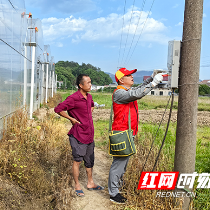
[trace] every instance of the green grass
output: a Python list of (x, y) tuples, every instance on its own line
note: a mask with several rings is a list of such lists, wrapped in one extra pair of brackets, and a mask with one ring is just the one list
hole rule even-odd
[(94, 134), (95, 144), (96, 146), (101, 148), (102, 149), (107, 149), (108, 147), (108, 131), (109, 121), (105, 120), (99, 120), (94, 122)]
[[(157, 131), (159, 126), (160, 125), (154, 124), (145, 123), (143, 124), (139, 124), (139, 130), (138, 135), (137, 137), (140, 144), (143, 144), (147, 138), (149, 142), (153, 142), (154, 138), (155, 139), (154, 143), (153, 148), (158, 148), (158, 151), (162, 143), (165, 133), (166, 128), (166, 124), (161, 126), (159, 129), (158, 134)], [(175, 123), (171, 123), (168, 130), (164, 145), (162, 149), (161, 153), (164, 154), (164, 161), (167, 162), (167, 170), (172, 171), (174, 166), (173, 162), (174, 160), (175, 151), (176, 131), (176, 125)], [(162, 161), (159, 161), (159, 167), (163, 166), (162, 163)], [(147, 147), (149, 146), (149, 149), (151, 145), (148, 145), (147, 145)], [(157, 137), (156, 134), (156, 132), (157, 133)], [(156, 139), (155, 138), (156, 135)]]
[[(196, 155), (196, 160), (195, 171), (199, 173), (210, 173), (210, 128), (206, 126), (201, 126), (203, 127), (198, 127), (197, 132), (197, 136)], [(196, 198), (194, 202), (195, 206), (197, 209), (208, 210), (210, 209), (210, 189), (196, 189), (197, 198)]]
[[(110, 93), (102, 93), (90, 92), (90, 93), (92, 96), (94, 102), (96, 102), (101, 105), (101, 104), (105, 104), (105, 108), (111, 108), (112, 100), (112, 94)], [(58, 92), (60, 93), (62, 97), (62, 101), (63, 101), (70, 95), (76, 91), (69, 91), (67, 92)]]
[(105, 108), (111, 108), (112, 102), (112, 94), (108, 93), (91, 93), (92, 97), (94, 102), (96, 102), (101, 105), (101, 104), (105, 104)]
[[(142, 98), (143, 99), (138, 100), (138, 105), (139, 109), (143, 110), (158, 109), (165, 109), (166, 106), (169, 99), (169, 96), (152, 96), (148, 95)], [(97, 92), (93, 91), (95, 92), (90, 92), (91, 96), (92, 95), (94, 102), (96, 102), (99, 104), (105, 104), (105, 108), (110, 108), (112, 103), (112, 93), (107, 93)], [(210, 97), (199, 97), (198, 102), (198, 111), (210, 111)], [(62, 101), (66, 99), (69, 95), (75, 92), (76, 91), (69, 91), (63, 92), (65, 91), (59, 91), (59, 92), (62, 96)], [(177, 109), (178, 107), (178, 96), (175, 96), (174, 99), (173, 109)], [(170, 107), (170, 102), (168, 107), (169, 109)]]

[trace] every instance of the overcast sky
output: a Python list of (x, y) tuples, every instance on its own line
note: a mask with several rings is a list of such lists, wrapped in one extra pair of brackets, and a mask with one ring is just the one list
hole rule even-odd
[[(168, 41), (173, 40), (181, 40), (182, 36), (184, 15), (184, 0), (142, 0), (140, 1), (134, 0), (56, 0), (25, 0), (27, 12), (31, 12), (34, 18), (38, 18), (42, 20), (44, 39), (44, 43), (50, 45), (51, 49), (51, 53), (55, 58), (56, 62), (60, 60), (67, 61), (74, 61), (80, 63), (89, 63), (97, 67), (101, 68), (102, 71), (115, 73), (118, 67), (125, 67), (129, 69), (137, 68), (139, 72), (140, 70), (168, 69), (167, 68)], [(204, 0), (203, 28), (202, 39), (201, 64), (200, 79), (210, 79), (210, 44), (209, 40), (210, 34), (210, 0)]]

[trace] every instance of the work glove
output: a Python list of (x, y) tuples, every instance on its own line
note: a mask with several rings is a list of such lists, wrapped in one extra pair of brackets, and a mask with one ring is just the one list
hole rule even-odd
[(154, 86), (155, 86), (159, 84), (161, 81), (162, 83), (163, 78), (163, 75), (166, 73), (159, 73), (155, 75), (152, 82), (150, 83)]

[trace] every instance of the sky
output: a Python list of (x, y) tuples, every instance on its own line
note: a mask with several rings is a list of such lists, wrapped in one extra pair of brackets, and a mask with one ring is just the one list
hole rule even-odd
[[(41, 19), (43, 28), (44, 44), (49, 44), (52, 56), (55, 58), (55, 62), (62, 61), (74, 61), (80, 64), (85, 63), (89, 63), (105, 72), (115, 73), (121, 67), (125, 67), (130, 70), (137, 68), (138, 71), (145, 70), (151, 71), (155, 69), (167, 69), (168, 41), (173, 40), (181, 40), (182, 38), (184, 15), (184, 0), (122, 0), (58, 0), (25, 0), (26, 11), (32, 13), (33, 17)], [(201, 47), (200, 80), (210, 79), (210, 44), (209, 40), (210, 34), (210, 0), (204, 0), (203, 18), (202, 41)]]

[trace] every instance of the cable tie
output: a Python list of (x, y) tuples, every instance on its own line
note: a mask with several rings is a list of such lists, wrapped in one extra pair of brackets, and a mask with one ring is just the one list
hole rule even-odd
[(198, 86), (198, 83), (185, 83), (181, 85), (177, 85), (180, 87), (180, 86), (189, 85), (193, 85), (197, 84)]
[(193, 38), (195, 39), (190, 39), (184, 40), (181, 42), (185, 42), (193, 40), (201, 40), (201, 38)]

